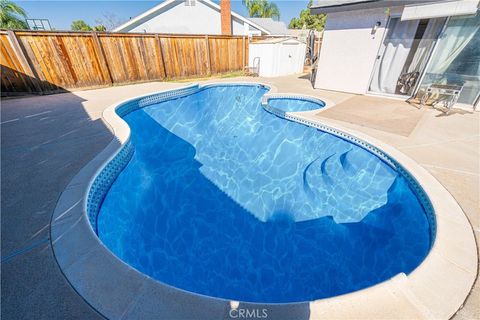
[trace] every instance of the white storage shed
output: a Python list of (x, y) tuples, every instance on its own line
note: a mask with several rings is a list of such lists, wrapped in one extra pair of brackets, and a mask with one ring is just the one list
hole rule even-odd
[(303, 72), (304, 62), (306, 51), (306, 44), (299, 40), (292, 38), (273, 38), (250, 43), (249, 46), (249, 64), (250, 70), (255, 70), (260, 76), (267, 77), (273, 77), (294, 74)]

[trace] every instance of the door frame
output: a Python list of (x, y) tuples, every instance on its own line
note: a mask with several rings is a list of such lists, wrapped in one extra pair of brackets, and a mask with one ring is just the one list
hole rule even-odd
[[(368, 84), (368, 87), (366, 93), (368, 95), (387, 97), (400, 99), (407, 100), (415, 96), (419, 92), (420, 85), (424, 78), (427, 69), (431, 62), (432, 57), (444, 32), (450, 18), (451, 17), (447, 17), (438, 36), (436, 39), (434, 44), (426, 58), (427, 62), (425, 66), (421, 72), (413, 90), (412, 94), (408, 95), (396, 94), (392, 94), (379, 92), (375, 92), (370, 90), (370, 86), (375, 72), (375, 69), (380, 62), (382, 56), (380, 56), (384, 47), (384, 41), (387, 36), (392, 18), (397, 18), (401, 19), (401, 13), (397, 13), (389, 16), (381, 42), (375, 58), (375, 62), (372, 69)], [(431, 19), (437, 19), (442, 17), (438, 17), (436, 18), (428, 18)]]
[(427, 58), (427, 62), (419, 77), (414, 89), (410, 98), (416, 96), (420, 88), (420, 85), (423, 81), (427, 70), (431, 63), (431, 59), (433, 55), (436, 51), (439, 43), (440, 42), (439, 40), (443, 38), (445, 30), (449, 21), (451, 17), (449, 15), (445, 20), (441, 30), (432, 48), (429, 53)]
[(373, 79), (376, 69), (378, 65), (382, 59), (386, 46), (383, 44), (390, 30), (391, 23), (392, 19), (401, 19), (401, 13), (396, 13), (394, 14), (390, 14), (386, 23), (385, 30), (375, 57), (375, 61), (369, 78), (366, 94), (369, 95), (387, 97), (393, 98), (402, 99), (406, 97), (405, 95), (385, 93), (372, 91), (370, 89), (371, 83)]
[(389, 15), (385, 26), (384, 31), (379, 47), (375, 56), (375, 60), (371, 72), (368, 83), (368, 88), (367, 86), (366, 94), (379, 95), (383, 95), (376, 92), (372, 92), (370, 89), (371, 84), (378, 62), (379, 64), (380, 56), (382, 49), (384, 52), (385, 45), (384, 47), (384, 42), (387, 35), (389, 31), (389, 27), (391, 22), (391, 19), (397, 17), (397, 15)]

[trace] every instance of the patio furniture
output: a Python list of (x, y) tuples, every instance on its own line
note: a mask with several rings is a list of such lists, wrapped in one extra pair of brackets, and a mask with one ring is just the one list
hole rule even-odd
[(305, 61), (304, 65), (313, 65), (316, 61), (318, 57), (315, 53), (316, 34), (314, 30), (310, 30), (306, 40), (307, 45), (306, 52)]
[(405, 94), (409, 93), (414, 87), (416, 83), (420, 73), (418, 71), (414, 71), (416, 72), (405, 73), (401, 75), (397, 81), (397, 87), (400, 93)]
[(432, 107), (435, 107), (439, 103), (443, 103), (445, 109), (444, 113), (448, 114), (457, 101), (461, 92), (463, 88), (463, 85), (457, 85), (437, 84), (433, 84), (428, 86), (425, 92), (420, 101), (420, 106), (423, 107), (426, 103), (435, 93), (439, 96), (432, 101)]
[(318, 58), (313, 64), (311, 70), (310, 77), (310, 81), (313, 87), (315, 84), (317, 71), (318, 63)]
[(259, 76), (260, 57), (255, 57), (253, 60), (252, 66), (245, 66), (245, 70), (244, 70), (247, 76)]

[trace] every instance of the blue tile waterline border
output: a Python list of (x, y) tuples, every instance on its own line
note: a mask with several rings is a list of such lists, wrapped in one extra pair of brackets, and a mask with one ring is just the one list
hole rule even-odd
[(268, 94), (264, 95), (261, 102), (263, 106), (268, 106), (268, 102), (271, 100), (290, 99), (295, 100), (306, 101), (314, 103), (319, 105), (319, 109), (323, 108), (326, 104), (325, 101), (321, 100), (322, 99), (312, 97), (295, 94), (273, 93), (275, 94)]
[(383, 151), (373, 145), (351, 135), (329, 126), (305, 120), (294, 115), (290, 112), (286, 112), (271, 106), (267, 103), (271, 100), (280, 99), (292, 99), (312, 102), (319, 105), (318, 111), (325, 107), (325, 102), (320, 99), (292, 94), (279, 94), (265, 95), (262, 99), (262, 107), (267, 111), (281, 118), (316, 128), (321, 131), (329, 133), (339, 138), (354, 144), (368, 151), (378, 157), (407, 180), (410, 187), (419, 200), (426, 214), (430, 229), (430, 249), (435, 239), (436, 231), (436, 223), (435, 214), (432, 203), (424, 190), (416, 179), (397, 161), (392, 157)]
[[(285, 111), (274, 107), (269, 104), (269, 100), (280, 100), (284, 99), (291, 100), (307, 101), (318, 105), (319, 107), (315, 110), (319, 111), (327, 105), (323, 100), (316, 98), (298, 95), (292, 94), (288, 94), (276, 93), (274, 94), (267, 94), (262, 97), (261, 105), (266, 111), (275, 115), (282, 118), (286, 119), (288, 111)], [(296, 112), (311, 111), (316, 111), (314, 110), (296, 110)]]
[[(307, 101), (319, 104), (319, 109), (323, 108), (325, 104), (322, 100), (306, 96), (287, 94), (275, 94), (262, 97), (262, 105), (265, 110), (281, 118), (303, 124), (334, 135), (349, 142), (353, 143), (375, 155), (384, 161), (405, 178), (416, 195), (425, 211), (430, 227), (430, 247), (432, 247), (435, 239), (436, 231), (436, 222), (434, 209), (432, 204), (426, 193), (416, 179), (401, 165), (393, 158), (378, 148), (354, 136), (332, 127), (309, 121), (296, 117), (288, 112), (281, 111), (268, 105), (268, 99), (295, 99)], [(86, 210), (89, 221), (94, 231), (97, 232), (97, 217), (104, 199), (111, 186), (118, 176), (128, 163), (132, 157), (134, 152), (134, 147), (129, 138), (121, 147), (119, 151), (113, 156), (109, 162), (105, 164), (95, 177), (89, 188), (86, 203)], [(267, 85), (251, 83), (216, 83), (199, 86), (197, 84), (181, 88), (149, 95), (127, 101), (117, 106), (115, 110), (118, 116), (122, 118), (129, 113), (142, 108), (165, 101), (184, 97), (212, 87), (233, 86), (257, 86), (271, 89)]]

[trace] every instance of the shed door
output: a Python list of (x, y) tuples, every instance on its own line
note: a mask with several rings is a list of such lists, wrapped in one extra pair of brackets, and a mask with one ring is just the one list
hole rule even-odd
[(277, 66), (277, 75), (286, 75), (298, 73), (300, 71), (297, 71), (300, 57), (298, 53), (299, 47), (298, 43), (289, 42), (285, 42), (281, 44), (279, 52), (280, 56), (278, 65)]

